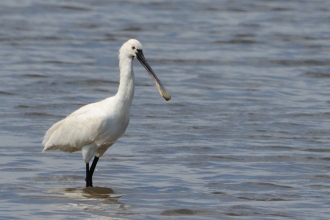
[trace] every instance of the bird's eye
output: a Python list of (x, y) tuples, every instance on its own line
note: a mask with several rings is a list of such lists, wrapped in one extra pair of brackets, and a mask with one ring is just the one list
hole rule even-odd
[(135, 46), (132, 46), (133, 51), (135, 48)]

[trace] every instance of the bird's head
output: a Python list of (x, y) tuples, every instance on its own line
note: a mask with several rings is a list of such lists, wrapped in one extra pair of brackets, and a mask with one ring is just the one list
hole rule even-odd
[(134, 39), (131, 39), (126, 42), (123, 45), (120, 49), (120, 53), (119, 56), (121, 60), (121, 56), (133, 58), (137, 58), (140, 62), (145, 68), (148, 72), (156, 84), (156, 85), (161, 96), (167, 101), (171, 99), (171, 95), (170, 94), (162, 84), (148, 63), (145, 58), (142, 49), (142, 45), (138, 40)]
[(137, 55), (138, 51), (142, 51), (142, 46), (140, 42), (138, 40), (134, 39), (131, 39), (124, 43), (120, 49), (120, 55), (128, 56), (129, 57), (133, 58), (137, 57)]

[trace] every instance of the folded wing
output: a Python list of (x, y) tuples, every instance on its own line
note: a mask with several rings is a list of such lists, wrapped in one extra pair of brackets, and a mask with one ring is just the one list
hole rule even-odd
[(72, 152), (80, 150), (84, 146), (88, 145), (94, 142), (97, 138), (100, 133), (99, 131), (102, 127), (105, 122), (105, 117), (102, 108), (98, 108), (94, 107), (100, 103), (92, 103), (94, 104), (87, 105), (79, 109), (68, 116), (64, 119), (54, 124), (46, 133), (44, 137), (43, 143), (44, 147), (43, 151), (54, 150), (58, 149), (67, 152)]

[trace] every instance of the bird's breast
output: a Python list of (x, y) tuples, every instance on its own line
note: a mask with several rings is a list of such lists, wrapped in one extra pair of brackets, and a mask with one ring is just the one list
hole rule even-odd
[(129, 109), (125, 109), (118, 107), (115, 112), (114, 110), (109, 114), (108, 114), (106, 118), (102, 124), (98, 133), (100, 134), (95, 142), (96, 142), (98, 146), (105, 145), (111, 145), (121, 137), (124, 133), (129, 123), (130, 117)]

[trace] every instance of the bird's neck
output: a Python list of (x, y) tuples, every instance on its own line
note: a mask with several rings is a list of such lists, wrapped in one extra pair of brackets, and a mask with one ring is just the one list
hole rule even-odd
[(123, 57), (119, 57), (120, 79), (118, 91), (116, 95), (120, 100), (128, 104), (129, 105), (131, 104), (134, 96), (134, 83), (135, 79), (134, 78), (134, 74), (132, 64), (133, 64), (133, 60), (132, 58), (121, 56)]

